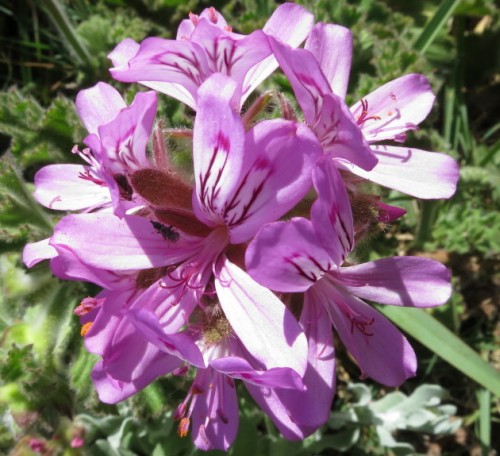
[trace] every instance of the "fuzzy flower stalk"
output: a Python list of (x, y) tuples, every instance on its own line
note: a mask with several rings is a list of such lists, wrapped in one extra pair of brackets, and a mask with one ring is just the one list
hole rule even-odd
[[(399, 143), (429, 112), (434, 97), (424, 75), (407, 75), (380, 88), (350, 108), (345, 104), (353, 40), (347, 28), (314, 22), (311, 14), (300, 6), (288, 3), (279, 6), (263, 28), (248, 35), (237, 35), (213, 7), (182, 21), (175, 40), (148, 38), (141, 43), (126, 39), (110, 53), (112, 77), (123, 82), (138, 82), (152, 90), (138, 93), (129, 106), (114, 87), (102, 82), (78, 93), (76, 109), (89, 133), (83, 149), (73, 148), (83, 161), (81, 165), (52, 164), (41, 169), (35, 177), (35, 198), (47, 208), (74, 212), (61, 217), (51, 237), (25, 246), (24, 261), (28, 267), (47, 259), (54, 274), (62, 279), (89, 282), (103, 288), (96, 296), (84, 297), (74, 312), (80, 319), (85, 349), (101, 357), (90, 374), (100, 400), (111, 404), (123, 401), (163, 375), (184, 375), (193, 382), (175, 412), (180, 437), (191, 435), (197, 448), (228, 450), (236, 438), (239, 418), (237, 393), (240, 382), (288, 440), (304, 439), (327, 421), (335, 390), (335, 332), (359, 367), (360, 375), (394, 388), (416, 373), (417, 361), (409, 342), (394, 326), (368, 303), (428, 308), (446, 303), (451, 291), (449, 271), (431, 259), (408, 257), (385, 258), (357, 265), (350, 255), (371, 227), (387, 223), (405, 214), (401, 209), (383, 203), (378, 196), (366, 192), (365, 179), (422, 198), (451, 197), (459, 175), (455, 161), (443, 154), (377, 143), (391, 139)], [(195, 111), (192, 130), (185, 135), (192, 139), (192, 179), (177, 171), (166, 154), (161, 128), (154, 128), (157, 103), (171, 96)], [(283, 118), (265, 118), (261, 98), (249, 107), (248, 96), (279, 66), (288, 79), (302, 113), (294, 113), (281, 93)]]

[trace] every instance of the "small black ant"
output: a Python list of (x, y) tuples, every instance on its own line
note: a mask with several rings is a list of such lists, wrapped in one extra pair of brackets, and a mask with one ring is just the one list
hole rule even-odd
[(150, 221), (152, 225), (156, 230), (163, 238), (165, 240), (167, 240), (172, 242), (176, 242), (178, 241), (180, 236), (179, 232), (175, 230), (172, 226), (168, 226), (156, 221)]

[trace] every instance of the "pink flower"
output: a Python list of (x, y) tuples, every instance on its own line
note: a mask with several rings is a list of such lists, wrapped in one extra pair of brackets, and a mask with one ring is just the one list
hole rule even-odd
[[(165, 268), (161, 277), (131, 301), (125, 316), (142, 334), (143, 338), (158, 348), (172, 345), (170, 339), (172, 332), (158, 310), (171, 306), (184, 310), (183, 324), (206, 293), (215, 291), (222, 310), (233, 331), (264, 373), (270, 370), (282, 372), (284, 386), (288, 377), (296, 384), (305, 372), (307, 364), (307, 346), (304, 335), (294, 316), (273, 293), (258, 284), (233, 261), (238, 261), (239, 244), (249, 241), (262, 224), (275, 220), (290, 210), (308, 191), (311, 185), (311, 171), (321, 150), (313, 134), (303, 125), (279, 119), (261, 122), (245, 133), (239, 114), (233, 110), (230, 103), (237, 91), (236, 83), (223, 75), (214, 75), (203, 84), (199, 93), (199, 108), (195, 123), (193, 139), (195, 183), (192, 210), (150, 203), (149, 217), (127, 216), (120, 219), (109, 212), (65, 216), (57, 225), (49, 244), (59, 252), (70, 251), (72, 256), (91, 268), (125, 273), (153, 268)], [(105, 333), (114, 334), (117, 326), (108, 326), (107, 321), (120, 321), (112, 316), (121, 312), (121, 304), (111, 305), (109, 296), (101, 311), (111, 313), (102, 319)], [(179, 236), (173, 240), (166, 238), (154, 223), (174, 225)], [(98, 347), (107, 338), (100, 337), (92, 351), (106, 358), (107, 342)], [(103, 382), (102, 370), (110, 369), (103, 364), (94, 375), (94, 382)], [(86, 343), (98, 331), (96, 319), (86, 338)], [(127, 353), (125, 344), (116, 357), (117, 362)], [(129, 336), (122, 328), (119, 332), (118, 340)], [(205, 235), (192, 236), (187, 233), (194, 230)], [(285, 159), (290, 168), (281, 166)]]
[[(352, 36), (348, 29), (335, 25), (318, 23), (312, 30), (303, 49), (293, 49), (273, 38), (268, 38), (280, 66), (290, 81), (307, 122), (318, 136), (325, 152), (332, 154), (338, 167), (374, 182), (420, 198), (433, 199), (451, 197), (455, 191), (459, 173), (457, 163), (450, 157), (442, 153), (428, 152), (413, 148), (371, 144), (381, 141), (390, 140), (403, 143), (407, 130), (415, 130), (430, 112), (434, 99), (428, 80), (420, 74), (409, 74), (388, 83), (366, 96), (351, 108), (351, 115), (347, 114), (343, 99), (347, 91), (352, 55)], [(365, 141), (360, 141), (356, 127), (360, 130)]]
[(399, 306), (428, 307), (443, 304), (449, 298), (451, 291), (449, 271), (441, 264), (427, 258), (403, 257), (386, 258), (359, 265), (340, 267), (353, 246), (353, 230), (352, 217), (343, 183), (332, 161), (324, 158), (314, 172), (314, 183), (319, 196), (311, 211), (311, 221), (303, 218), (295, 218), (288, 222), (276, 222), (262, 227), (247, 249), (246, 260), (248, 273), (263, 285), (280, 292), (305, 292), (304, 311), (311, 312), (310, 306), (323, 308), (343, 342), (358, 364), (364, 377), (370, 377), (389, 386), (396, 386), (415, 373), (416, 359), (413, 350), (401, 333), (387, 320), (361, 299)]
[(158, 38), (148, 38), (139, 44), (130, 39), (123, 40), (109, 56), (115, 66), (111, 71), (112, 76), (119, 81), (128, 82), (139, 82), (184, 102), (193, 109), (198, 109), (198, 89), (213, 73), (221, 73), (231, 77), (236, 83), (235, 107), (238, 109), (251, 92), (268, 76), (277, 68), (277, 63), (272, 54), (265, 35), (272, 35), (295, 47), (305, 40), (313, 24), (312, 15), (300, 6), (292, 3), (287, 3), (279, 6), (264, 26), (262, 30), (258, 30), (247, 36), (234, 33), (220, 14), (213, 8), (205, 9), (200, 16), (190, 14), (189, 20), (183, 21), (179, 27), (176, 40), (169, 40)]
[(141, 205), (134, 193), (129, 181), (129, 175), (138, 169), (151, 166), (145, 152), (151, 131), (156, 111), (156, 96), (154, 92), (138, 93), (131, 105), (127, 107), (118, 91), (108, 84), (98, 83), (94, 87), (79, 92), (76, 102), (76, 109), (90, 134), (83, 140), (88, 147), (80, 152), (76, 147), (73, 152), (77, 153), (88, 163), (84, 165), (49, 165), (41, 169), (35, 176), (35, 198), (44, 206), (57, 210), (89, 211), (106, 209), (112, 206), (117, 215), (122, 215), (126, 210)]

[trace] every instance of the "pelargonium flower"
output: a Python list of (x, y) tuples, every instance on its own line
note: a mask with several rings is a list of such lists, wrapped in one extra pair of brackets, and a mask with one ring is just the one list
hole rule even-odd
[[(388, 83), (364, 97), (352, 107), (350, 116), (346, 114), (343, 100), (347, 91), (352, 55), (352, 36), (350, 30), (337, 25), (317, 23), (305, 42), (305, 49), (293, 49), (270, 36), (270, 44), (282, 70), (288, 78), (307, 122), (319, 137), (325, 151), (331, 153), (339, 167), (371, 181), (417, 197), (429, 199), (448, 198), (454, 194), (459, 174), (457, 162), (446, 154), (424, 151), (413, 148), (373, 144), (387, 140), (401, 142), (405, 141), (407, 131), (416, 129), (418, 124), (423, 121), (430, 111), (435, 97), (426, 78), (419, 74), (409, 74)], [(360, 130), (365, 142), (360, 142), (354, 126)], [(359, 147), (351, 146), (354, 138)], [(371, 145), (368, 150), (364, 147), (367, 143)]]
[[(304, 218), (295, 218), (287, 222), (274, 222), (261, 228), (246, 251), (247, 272), (261, 284), (276, 291), (285, 292), (304, 293), (304, 307), (306, 312), (314, 312), (310, 307), (324, 309), (339, 336), (360, 367), (363, 377), (369, 377), (389, 386), (396, 386), (415, 374), (416, 366), (415, 354), (405, 337), (384, 317), (362, 300), (364, 299), (390, 305), (421, 307), (429, 307), (442, 304), (448, 300), (451, 292), (449, 271), (440, 263), (426, 258), (408, 257), (385, 258), (364, 264), (350, 266), (342, 264), (353, 246), (354, 237), (352, 215), (343, 182), (333, 162), (325, 157), (314, 171), (313, 178), (318, 197), (311, 210), (311, 221)], [(271, 408), (274, 401), (279, 401), (280, 397), (275, 395), (269, 399)], [(311, 323), (321, 325), (323, 321)]]
[(199, 15), (190, 14), (189, 20), (184, 20), (179, 27), (175, 41), (158, 38), (147, 38), (140, 44), (130, 39), (126, 39), (119, 44), (109, 56), (115, 66), (111, 70), (112, 77), (123, 82), (138, 82), (177, 99), (194, 109), (198, 109), (197, 89), (214, 73), (223, 73), (236, 81), (237, 87), (234, 103), (238, 109), (251, 92), (268, 76), (277, 68), (277, 63), (271, 52), (266, 36), (271, 35), (295, 47), (304, 41), (313, 26), (313, 16), (301, 6), (289, 2), (279, 6), (261, 30), (257, 30), (247, 36), (234, 33), (222, 16), (213, 8), (208, 8)]
[(133, 208), (141, 204), (137, 199), (129, 182), (129, 175), (138, 169), (151, 166), (146, 154), (146, 146), (150, 136), (156, 112), (157, 101), (155, 92), (138, 93), (131, 105), (127, 106), (118, 91), (108, 84), (98, 83), (92, 88), (80, 91), (76, 100), (76, 110), (89, 132), (83, 143), (89, 147), (80, 152), (76, 147), (73, 151), (81, 156), (87, 164), (81, 165), (58, 164), (45, 166), (35, 175), (35, 190), (34, 197), (43, 205), (51, 209), (59, 210), (84, 211), (108, 210), (112, 207), (117, 215), (123, 215), (127, 209)]
[[(126, 272), (155, 269), (161, 277), (145, 289), (128, 306), (127, 317), (150, 343), (161, 345), (168, 342), (169, 333), (156, 309), (164, 308), (167, 302), (182, 309), (184, 323), (207, 290), (215, 290), (220, 306), (232, 329), (249, 355), (256, 360), (261, 380), (269, 370), (281, 377), (281, 385), (300, 384), (307, 366), (307, 346), (305, 336), (293, 315), (274, 294), (257, 283), (237, 264), (245, 247), (238, 244), (248, 242), (262, 225), (275, 220), (290, 210), (308, 192), (311, 185), (311, 171), (321, 149), (315, 137), (306, 126), (279, 119), (261, 122), (245, 133), (240, 115), (231, 108), (237, 89), (235, 82), (223, 75), (217, 74), (208, 79), (199, 90), (199, 108), (195, 122), (193, 140), (195, 187), (192, 193), (192, 209), (176, 207), (168, 197), (162, 202), (151, 196), (149, 187), (139, 182), (145, 171), (148, 179), (153, 171), (141, 170), (131, 175), (131, 183), (151, 206), (140, 215), (125, 215), (120, 219), (111, 213), (77, 214), (64, 217), (56, 227), (49, 244), (58, 251), (68, 250), (85, 265), (102, 270)], [(171, 240), (162, 230), (168, 226), (174, 226), (178, 236)], [(116, 350), (115, 362), (127, 355), (125, 350)], [(110, 306), (102, 306), (103, 312), (110, 312)], [(224, 373), (237, 377), (238, 371)], [(95, 331), (95, 321), (87, 337)], [(289, 168), (280, 165), (286, 160)]]
[[(181, 331), (196, 303), (187, 301), (177, 307), (178, 293), (174, 291), (160, 304), (136, 299), (152, 285), (158, 286), (158, 281), (165, 272), (158, 268), (145, 269), (149, 259), (144, 258), (143, 267), (136, 270), (120, 270), (120, 254), (114, 256), (113, 268), (108, 270), (95, 267), (84, 262), (75, 253), (74, 246), (58, 233), (64, 233), (68, 226), (83, 220), (89, 222), (93, 234), (97, 226), (103, 224), (115, 234), (120, 231), (119, 226), (126, 223), (130, 226), (143, 222), (151, 228), (151, 224), (147, 220), (137, 217), (120, 219), (108, 212), (81, 214), (64, 217), (56, 226), (54, 236), (50, 240), (55, 246), (48, 244), (48, 240), (28, 245), (22, 257), (29, 268), (45, 258), (51, 258), (51, 270), (56, 276), (66, 280), (76, 280), (94, 283), (104, 289), (96, 296), (85, 298), (75, 310), (81, 321), (82, 327), (81, 331), (86, 349), (102, 358), (95, 366), (91, 375), (100, 399), (107, 403), (117, 403), (138, 392), (159, 376), (166, 374), (178, 368), (185, 362), (201, 367), (205, 365), (200, 352), (193, 341)], [(163, 342), (159, 347), (147, 339), (137, 330), (134, 319), (130, 318), (139, 308), (142, 313), (153, 312), (165, 331)], [(169, 247), (161, 237), (154, 235), (148, 240), (150, 249), (156, 251), (157, 255), (176, 263), (188, 257), (192, 239), (185, 236), (176, 243), (175, 248)], [(99, 242), (88, 243), (89, 230), (82, 233), (87, 239), (88, 249), (96, 248), (95, 255), (110, 257), (110, 252), (99, 248)]]
[[(204, 356), (206, 368), (198, 367), (195, 378), (184, 401), (178, 407), (175, 417), (179, 422), (178, 434), (185, 437), (191, 427), (193, 440), (196, 446), (204, 450), (217, 449), (227, 450), (236, 436), (239, 419), (235, 380), (242, 380), (251, 393), (267, 393), (268, 388), (278, 388), (285, 391), (300, 392), (303, 388), (302, 376), (294, 375), (280, 367), (263, 368), (262, 361), (254, 357), (231, 327), (214, 295), (208, 293), (202, 300), (202, 306), (195, 311), (189, 329)], [(156, 320), (146, 315), (137, 315), (137, 319), (145, 337), (152, 341), (152, 334), (156, 335), (159, 345), (164, 338), (165, 330)], [(264, 304), (273, 302), (275, 298), (273, 293), (255, 284), (248, 288), (244, 291)], [(261, 315), (260, 322), (265, 326), (264, 330), (277, 334), (265, 319), (274, 319), (275, 315), (268, 314), (267, 316)], [(298, 334), (285, 318), (284, 322), (289, 340), (294, 341)], [(234, 280), (223, 272), (220, 279)], [(248, 314), (253, 320), (255, 312), (249, 307)], [(269, 341), (262, 341), (261, 352)], [(241, 276), (243, 272), (234, 270), (233, 273)], [(329, 372), (329, 378), (333, 379), (333, 372)], [(269, 354), (274, 350), (268, 346)], [(300, 349), (298, 355), (302, 354)]]

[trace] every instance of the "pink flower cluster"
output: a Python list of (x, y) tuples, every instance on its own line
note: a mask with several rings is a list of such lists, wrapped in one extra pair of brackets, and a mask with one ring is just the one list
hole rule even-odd
[[(54, 274), (63, 279), (93, 282), (103, 288), (97, 296), (85, 298), (74, 311), (81, 319), (85, 348), (101, 357), (91, 375), (101, 401), (112, 404), (128, 398), (162, 375), (193, 375), (192, 385), (176, 412), (181, 437), (191, 432), (195, 445), (202, 449), (229, 449), (238, 431), (238, 404), (235, 383), (239, 379), (287, 439), (303, 439), (327, 421), (335, 387), (335, 358), (332, 326), (360, 368), (361, 375), (395, 387), (416, 373), (416, 356), (405, 337), (365, 300), (396, 306), (429, 307), (446, 303), (451, 291), (449, 273), (443, 265), (427, 258), (392, 257), (358, 265), (345, 260), (372, 224), (391, 222), (405, 212), (359, 189), (368, 180), (420, 198), (448, 198), (454, 193), (458, 176), (457, 163), (444, 154), (381, 143), (390, 140), (400, 143), (428, 114), (435, 99), (424, 76), (412, 73), (387, 83), (350, 108), (345, 103), (352, 53), (352, 36), (343, 26), (319, 23), (302, 7), (288, 2), (279, 6), (263, 28), (248, 35), (237, 35), (213, 7), (180, 23), (176, 40), (149, 38), (139, 44), (126, 38), (111, 52), (112, 76), (119, 81), (140, 83), (154, 90), (138, 93), (129, 107), (114, 87), (102, 82), (77, 94), (76, 109), (89, 133), (83, 150), (73, 149), (86, 162), (81, 165), (49, 165), (37, 172), (35, 198), (47, 208), (78, 212), (60, 219), (51, 238), (25, 246), (24, 259), (28, 267), (48, 258)], [(196, 111), (192, 133), (193, 180), (187, 180), (176, 173), (162, 147), (161, 131), (154, 130), (158, 91), (177, 99)], [(305, 120), (301, 122), (287, 104), (282, 118), (254, 121), (245, 102), (252, 91), (279, 66), (289, 80)]]

